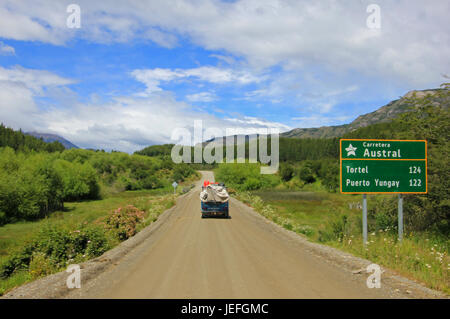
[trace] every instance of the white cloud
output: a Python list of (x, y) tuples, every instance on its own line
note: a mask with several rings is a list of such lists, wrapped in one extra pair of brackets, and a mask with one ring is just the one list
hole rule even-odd
[(8, 39), (31, 41), (40, 41), (55, 44), (63, 44), (67, 37), (62, 31), (65, 24), (65, 19), (62, 15), (54, 14), (58, 12), (65, 12), (65, 7), (62, 6), (62, 3), (38, 3), (38, 1), (3, 1), (0, 7), (0, 37)]
[(236, 123), (245, 127), (249, 127), (248, 126), (256, 128), (275, 128), (280, 130), (281, 131), (286, 131), (292, 129), (292, 128), (287, 125), (280, 123), (276, 122), (268, 121), (264, 119), (257, 118), (255, 117), (245, 116), (241, 118), (226, 118), (226, 120), (232, 123)]
[(181, 77), (177, 72), (167, 69), (155, 68), (157, 69), (145, 70), (135, 70), (131, 72), (131, 75), (137, 80), (145, 84), (147, 88), (146, 91), (149, 93), (163, 90), (159, 86), (162, 81), (166, 82), (171, 81), (177, 78)]
[(30, 130), (38, 126), (42, 125), (40, 117), (41, 111), (35, 103), (35, 96), (42, 96), (52, 90), (73, 83), (73, 80), (64, 78), (50, 72), (42, 70), (27, 69), (20, 66), (16, 66), (9, 68), (4, 68), (0, 66), (0, 120), (5, 124), (16, 129)]
[(207, 66), (203, 66), (197, 68), (185, 70), (181, 72), (187, 77), (195, 77), (203, 81), (205, 81), (218, 84), (231, 82), (239, 84), (247, 84), (259, 82), (265, 78), (263, 76), (259, 77), (254, 75), (248, 71), (242, 70), (223, 69), (215, 67)]
[(332, 125), (340, 125), (348, 122), (353, 117), (349, 116), (331, 116), (333, 117), (321, 115), (317, 115), (303, 116), (291, 118), (296, 123), (296, 127), (307, 128), (313, 128)]
[(35, 104), (31, 90), (22, 84), (17, 82), (0, 80), (0, 122), (15, 129), (31, 130), (34, 125), (34, 119), (39, 115), (38, 109)]
[(13, 47), (6, 44), (1, 41), (0, 42), (0, 55), (15, 55), (15, 49)]
[(180, 2), (178, 6), (163, 5), (156, 8), (151, 5), (146, 6), (149, 11), (156, 11), (147, 18), (158, 24), (190, 36), (194, 42), (210, 50), (218, 50), (223, 49), (235, 55), (245, 57), (252, 66), (259, 69), (281, 64), (287, 70), (301, 70), (310, 65), (320, 66), (330, 72), (341, 72), (351, 69), (370, 76), (385, 77), (393, 77), (401, 81), (407, 81), (413, 85), (424, 85), (438, 81), (440, 70), (449, 68), (449, 35), (447, 31), (447, 13), (450, 9), (448, 1), (437, 1), (426, 7), (419, 1), (399, 1), (393, 2), (381, 1), (382, 28), (378, 31), (368, 29), (365, 24), (367, 16), (366, 9), (367, 3), (351, 4), (333, 1), (249, 1), (226, 3), (211, 1), (189, 2)]
[(311, 92), (307, 92), (301, 96), (304, 102), (308, 104), (307, 109), (316, 113), (324, 114), (331, 112), (335, 105), (345, 100), (350, 100), (355, 97), (349, 94), (358, 91), (359, 87), (356, 85), (351, 85), (349, 86), (340, 88), (336, 88), (336, 86), (327, 86), (323, 93), (321, 91)]
[(144, 37), (145, 37), (151, 40), (161, 46), (170, 49), (176, 47), (178, 43), (178, 40), (176, 36), (167, 32), (163, 32), (159, 30), (151, 28), (146, 31), (145, 32)]
[[(422, 1), (377, 1), (381, 8), (382, 25), (380, 30), (370, 30), (365, 26), (367, 1), (352, 3), (331, 0), (315, 1), (289, 1), (245, 0), (230, 2), (208, 0), (167, 2), (155, 1), (109, 1), (107, 5), (102, 1), (79, 0), (82, 17), (82, 29), (68, 29), (66, 25), (68, 1), (21, 1), (3, 0), (0, 5), (0, 38), (64, 45), (75, 37), (99, 43), (126, 42), (149, 40), (167, 48), (177, 47), (179, 37), (219, 54), (213, 56), (227, 63), (227, 67), (202, 66), (189, 69), (139, 69), (132, 72), (135, 79), (145, 84), (148, 89), (139, 95), (104, 105), (90, 104), (39, 112), (34, 100), (35, 95), (43, 95), (47, 90), (63, 87), (74, 82), (49, 72), (15, 67), (8, 69), (0, 67), (0, 117), (20, 127), (49, 128), (70, 138), (81, 145), (101, 147), (102, 142), (125, 149), (134, 149), (139, 141), (167, 141), (169, 128), (191, 122), (198, 117), (215, 124), (257, 125), (260, 120), (240, 117), (224, 120), (199, 112), (194, 112), (192, 107), (176, 100), (169, 94), (150, 94), (161, 90), (162, 84), (173, 81), (193, 81), (217, 84), (258, 84), (243, 98), (249, 100), (263, 99), (278, 102), (292, 98), (311, 111), (311, 116), (296, 118), (298, 125), (309, 127), (333, 123), (341, 118), (325, 114), (343, 100), (350, 101), (355, 93), (364, 92), (360, 97), (377, 96), (385, 91), (379, 86), (419, 88), (434, 87), (440, 84), (441, 73), (450, 73), (450, 34), (448, 30), (448, 15), (450, 2), (443, 0), (424, 5)], [(201, 98), (201, 92), (188, 96), (192, 99)]]
[[(250, 129), (265, 127), (285, 127), (281, 124), (261, 119), (246, 117), (233, 117), (222, 119), (207, 113), (183, 102), (177, 101), (172, 94), (158, 94), (144, 97), (130, 96), (118, 97), (105, 104), (95, 103), (81, 103), (71, 96), (72, 92), (66, 87), (74, 81), (44, 70), (34, 70), (16, 66), (8, 69), (0, 66), (0, 119), (7, 125), (16, 129), (20, 128), (26, 131), (52, 132), (61, 135), (82, 147), (112, 149), (131, 152), (156, 143), (175, 143), (171, 138), (172, 132), (175, 128), (182, 127), (192, 130), (195, 120), (202, 120), (204, 129), (215, 127), (221, 130), (225, 134), (226, 128), (234, 128), (243, 133)], [(56, 90), (55, 94), (66, 102), (61, 105), (41, 108), (36, 101), (36, 97), (43, 95), (47, 97), (50, 90)], [(170, 79), (173, 74), (161, 72), (160, 78)], [(198, 97), (209, 97), (208, 94), (199, 93)], [(68, 95), (64, 100), (63, 95)]]
[(39, 115), (41, 126), (37, 130), (46, 130), (60, 134), (82, 147), (91, 147), (109, 149), (118, 149), (124, 151), (131, 152), (156, 143), (176, 143), (171, 138), (172, 133), (175, 128), (186, 128), (192, 131), (195, 120), (203, 120), (203, 130), (210, 128), (217, 128), (225, 135), (227, 127), (237, 129), (238, 134), (252, 132), (260, 128), (270, 127), (279, 128), (284, 131), (290, 128), (282, 124), (252, 117), (232, 118), (222, 119), (204, 112), (196, 111), (188, 104), (177, 101), (172, 97), (167, 95), (155, 95), (150, 97), (119, 98), (106, 105), (82, 104), (69, 108), (56, 108), (48, 110)]
[(23, 86), (32, 90), (34, 94), (42, 94), (44, 89), (48, 87), (63, 86), (68, 85), (74, 83), (74, 81), (70, 79), (64, 78), (57, 75), (48, 71), (42, 70), (37, 70), (24, 68), (20, 66), (15, 66), (11, 68), (4, 68), (0, 66), (0, 81), (4, 81), (14, 83)]
[(223, 50), (227, 53), (244, 59), (256, 70), (280, 65), (284, 70), (298, 72), (311, 71), (310, 66), (320, 67), (331, 75), (349, 71), (381, 79), (387, 78), (394, 83), (407, 83), (412, 86), (435, 86), (439, 84), (440, 74), (450, 72), (450, 34), (448, 30), (448, 13), (450, 9), (450, 1), (437, 0), (424, 7), (422, 1), (378, 1), (381, 11), (382, 24), (380, 30), (369, 30), (366, 25), (368, 0), (352, 3), (331, 0), (315, 1), (300, 0), (294, 1), (245, 0), (230, 2), (207, 0), (167, 2), (153, 1), (110, 1), (106, 4), (99, 1), (79, 0), (82, 17), (82, 28), (76, 31), (67, 28), (65, 24), (67, 16), (66, 9), (68, 2), (40, 1), (20, 1), (4, 0), (0, 6), (0, 37), (19, 40), (34, 40), (61, 45), (76, 36), (102, 43), (109, 42), (127, 42), (139, 39), (149, 39), (162, 46), (170, 48), (176, 45), (179, 37), (185, 37), (208, 50)]
[(147, 88), (146, 93), (148, 94), (153, 92), (162, 91), (160, 87), (161, 82), (167, 82), (191, 78), (201, 81), (217, 84), (221, 84), (230, 83), (243, 85), (260, 82), (267, 78), (264, 76), (257, 76), (247, 71), (241, 70), (226, 69), (210, 66), (203, 66), (198, 68), (186, 69), (164, 69), (160, 68), (150, 69), (138, 69), (131, 72), (131, 75), (137, 80), (145, 84)]
[(218, 54), (211, 54), (210, 57), (213, 57), (217, 59), (226, 63), (227, 64), (231, 65), (237, 62), (235, 60), (233, 57), (229, 56), (222, 55)]
[(199, 93), (191, 94), (186, 96), (187, 100), (191, 102), (212, 102), (216, 100), (217, 100), (217, 96), (215, 94), (208, 92), (201, 92)]

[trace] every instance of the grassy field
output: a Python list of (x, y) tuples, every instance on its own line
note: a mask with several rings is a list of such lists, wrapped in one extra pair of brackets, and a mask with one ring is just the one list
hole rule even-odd
[[(137, 227), (138, 231), (155, 221), (161, 213), (175, 204), (175, 197), (172, 187), (163, 189), (134, 191), (127, 191), (120, 193), (109, 195), (106, 199), (77, 202), (73, 202), (65, 203), (64, 211), (57, 211), (53, 213), (47, 218), (32, 222), (22, 222), (4, 225), (0, 229), (0, 264), (9, 257), (12, 253), (21, 249), (25, 244), (33, 239), (45, 225), (51, 224), (75, 230), (82, 223), (89, 224), (99, 220), (118, 208), (132, 205), (145, 212), (144, 219)], [(15, 272), (12, 276), (5, 279), (0, 279), (0, 295), (15, 287), (27, 282), (33, 279), (28, 269)], [(192, 183), (199, 176), (196, 176), (182, 183), (177, 189), (178, 194), (187, 191)], [(118, 244), (119, 240), (113, 244)]]
[[(329, 245), (367, 259), (389, 268), (406, 277), (422, 282), (428, 287), (450, 293), (450, 276), (449, 239), (430, 234), (406, 232), (402, 243), (397, 242), (397, 233), (395, 229), (374, 229), (374, 226), (369, 224), (369, 241), (367, 247), (363, 247), (361, 231), (362, 226), (361, 217), (362, 211), (360, 206), (362, 199), (362, 195), (343, 195), (311, 190), (321, 188), (317, 186), (311, 186), (310, 192), (280, 190), (260, 191), (249, 193), (239, 193), (238, 197), (252, 206), (259, 212), (266, 217), (288, 229), (304, 235), (313, 241)], [(367, 205), (375, 205), (374, 197), (369, 197)]]
[(78, 202), (73, 202), (65, 203), (65, 210), (54, 212), (48, 218), (33, 222), (21, 222), (12, 224), (8, 224), (0, 227), (0, 258), (4, 258), (14, 249), (22, 246), (24, 242), (31, 238), (41, 229), (44, 224), (49, 223), (66, 224), (64, 225), (74, 226), (80, 223), (85, 222), (90, 223), (105, 215), (116, 208), (130, 204), (133, 205), (144, 198), (151, 197), (157, 197), (168, 193), (169, 190), (146, 191), (129, 191), (112, 195), (111, 197), (101, 200), (97, 200)]

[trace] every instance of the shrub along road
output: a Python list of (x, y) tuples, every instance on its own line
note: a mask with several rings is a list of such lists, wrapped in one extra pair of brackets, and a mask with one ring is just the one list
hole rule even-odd
[[(129, 247), (127, 253), (105, 266), (89, 280), (83, 280), (81, 289), (66, 290), (60, 297), (80, 298), (362, 298), (443, 297), (440, 294), (397, 276), (387, 269), (383, 271), (380, 289), (367, 287), (365, 268), (370, 262), (319, 244), (315, 244), (270, 222), (236, 199), (232, 199), (230, 205), (230, 219), (201, 218), (199, 194), (201, 182), (205, 179), (213, 180), (212, 172), (202, 172), (202, 179), (191, 192), (179, 199), (176, 206), (161, 216), (161, 221), (153, 231), (138, 244)], [(27, 287), (23, 286), (4, 297), (49, 297), (41, 292), (33, 296), (27, 293)], [(45, 279), (32, 283), (34, 288), (28, 291), (52, 291)], [(61, 275), (59, 281), (67, 276)]]

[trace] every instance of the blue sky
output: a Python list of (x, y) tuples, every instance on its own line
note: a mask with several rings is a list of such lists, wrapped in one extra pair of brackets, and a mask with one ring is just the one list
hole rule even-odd
[(378, 1), (381, 21), (380, 28), (369, 28), (366, 21), (370, 14), (366, 11), (369, 1), (225, 1), (207, 0), (170, 2), (152, 1), (77, 1), (81, 11), (81, 29), (67, 28), (67, 6), (75, 1), (4, 1), (0, 2), (0, 120), (7, 125), (29, 131), (51, 132), (62, 135), (81, 147), (116, 149), (130, 152), (151, 144), (172, 142), (171, 135), (175, 127), (192, 127), (194, 120), (203, 120), (205, 127), (236, 127), (246, 132), (254, 128), (273, 127), (283, 131), (298, 127), (314, 127), (349, 123), (359, 115), (372, 111), (411, 90), (438, 87), (449, 73), (450, 43), (446, 13), (450, 12), (450, 1), (436, 1), (424, 8), (419, 1)]

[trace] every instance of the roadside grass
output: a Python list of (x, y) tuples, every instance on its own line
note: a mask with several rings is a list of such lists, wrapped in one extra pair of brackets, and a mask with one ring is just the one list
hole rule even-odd
[[(60, 228), (75, 230), (79, 228), (80, 224), (95, 224), (110, 213), (120, 207), (124, 207), (131, 205), (144, 212), (143, 219), (136, 227), (136, 231), (140, 231), (147, 226), (156, 221), (160, 214), (175, 204), (175, 195), (171, 186), (162, 189), (131, 191), (109, 194), (108, 197), (100, 200), (95, 200), (65, 203), (64, 210), (54, 212), (48, 217), (41, 220), (29, 222), (20, 222), (12, 224), (8, 224), (0, 227), (0, 266), (5, 261), (14, 253), (20, 250), (28, 243), (35, 238), (38, 233), (46, 226), (50, 225)], [(11, 289), (35, 279), (30, 269), (16, 271), (10, 276), (6, 278), (0, 279), (0, 296), (4, 294)], [(191, 188), (191, 183), (199, 177), (194, 176), (181, 183), (177, 190), (177, 194), (182, 194)], [(113, 238), (108, 233), (110, 249), (121, 242)], [(52, 273), (62, 270), (60, 269), (53, 269)]]
[[(143, 197), (153, 196), (157, 196), (163, 192), (160, 190), (147, 190), (143, 191), (128, 191), (112, 195), (110, 197), (100, 200), (96, 200), (77, 202), (71, 202), (65, 203), (64, 210), (54, 212), (47, 218), (35, 221), (30, 221), (7, 224), (0, 228), (0, 258), (7, 256), (9, 252), (19, 247), (23, 246), (24, 242), (30, 239), (41, 229), (44, 224), (51, 223), (75, 227), (79, 224), (84, 222), (91, 223), (101, 217), (106, 215), (111, 211), (119, 207), (131, 204)], [(170, 190), (166, 189), (164, 193), (168, 194)]]
[[(450, 277), (449, 239), (442, 236), (424, 233), (405, 233), (402, 243), (398, 243), (396, 229), (374, 229), (374, 225), (369, 223), (368, 247), (363, 247), (361, 228), (362, 230), (361, 209), (359, 204), (362, 200), (362, 195), (346, 195), (331, 193), (310, 191), (305, 192), (281, 190), (264, 191), (237, 193), (238, 198), (253, 207), (264, 216), (287, 229), (306, 236), (310, 240), (331, 246), (370, 260), (395, 271), (402, 276), (421, 282), (430, 288), (450, 293)], [(368, 198), (368, 205), (375, 204), (374, 198)]]
[[(359, 196), (344, 197), (337, 194), (332, 194), (324, 192), (277, 190), (273, 191), (258, 191), (250, 193), (246, 196), (257, 196), (263, 201), (263, 205), (267, 204), (272, 208), (273, 212), (269, 213), (270, 209), (265, 213), (272, 219), (282, 225), (284, 223), (286, 228), (297, 228), (296, 232), (306, 235), (313, 240), (318, 241), (320, 236), (320, 232), (327, 224), (332, 222), (336, 217), (345, 212), (353, 216), (358, 216), (357, 204), (359, 200)], [(353, 209), (348, 208), (353, 206)]]
[(396, 234), (391, 232), (378, 232), (369, 233), (367, 246), (363, 248), (363, 242), (360, 237), (344, 236), (342, 240), (329, 242), (327, 244), (351, 253), (357, 255), (394, 270), (399, 274), (405, 277), (421, 282), (430, 288), (442, 291), (448, 294), (450, 293), (450, 261), (448, 248), (449, 242), (441, 237), (434, 237), (429, 234), (415, 234), (409, 233), (404, 236), (403, 241), (399, 244)]
[(0, 280), (0, 296), (2, 295), (13, 288), (21, 285), (32, 280), (32, 277), (29, 271), (24, 270), (18, 272), (4, 280)]

